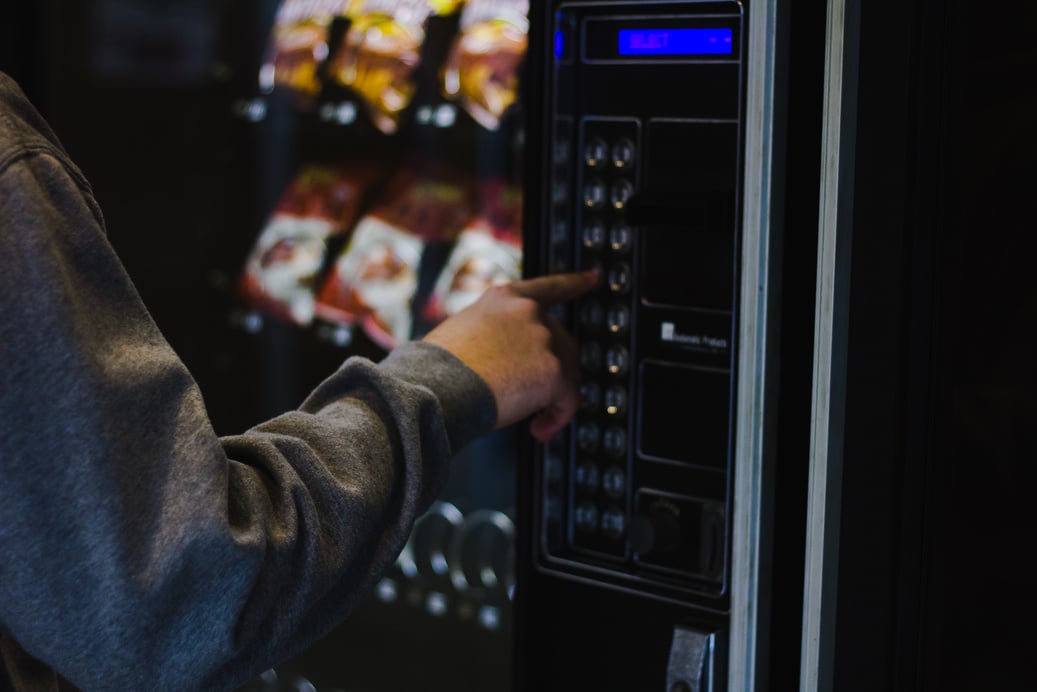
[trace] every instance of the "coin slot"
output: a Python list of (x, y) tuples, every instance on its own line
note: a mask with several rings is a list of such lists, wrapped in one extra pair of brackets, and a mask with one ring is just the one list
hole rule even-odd
[(718, 582), (722, 580), (724, 559), (724, 517), (723, 506), (713, 502), (651, 490), (642, 490), (638, 495), (634, 522), (630, 537), (636, 560), (643, 565), (689, 574), (709, 581)]

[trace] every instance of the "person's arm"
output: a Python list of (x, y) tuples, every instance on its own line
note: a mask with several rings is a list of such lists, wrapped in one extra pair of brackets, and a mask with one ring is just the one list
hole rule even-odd
[[(308, 645), (340, 621), (402, 548), (416, 516), (426, 508), (443, 481), (450, 456), (473, 437), (505, 422), (496, 408), (503, 400), (514, 421), (550, 404), (556, 395), (531, 399), (522, 415), (515, 390), (488, 383), (462, 362), (466, 336), (406, 345), (381, 364), (352, 359), (320, 386), (301, 408), (234, 437), (216, 438), (196, 384), (152, 322), (106, 240), (96, 207), (83, 184), (58, 158), (42, 154), (0, 164), (0, 545), (0, 632), (83, 688), (157, 689), (220, 688), (235, 685)], [(551, 355), (510, 351), (514, 371), (527, 370), (522, 358), (551, 361)]]

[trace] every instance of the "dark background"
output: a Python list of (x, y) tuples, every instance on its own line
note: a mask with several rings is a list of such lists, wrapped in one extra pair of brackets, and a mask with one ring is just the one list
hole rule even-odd
[(1037, 641), (1032, 625), (1037, 612), (1030, 556), (1036, 524), (1029, 506), (1034, 480), (1037, 381), (1032, 354), (1037, 352), (1033, 271), (1037, 161), (1037, 101), (1030, 76), (1037, 67), (1037, 12), (1028, 4), (997, 15), (968, 2), (862, 3), (842, 514), (834, 672), (835, 690), (1024, 690), (1035, 686), (1030, 656)]

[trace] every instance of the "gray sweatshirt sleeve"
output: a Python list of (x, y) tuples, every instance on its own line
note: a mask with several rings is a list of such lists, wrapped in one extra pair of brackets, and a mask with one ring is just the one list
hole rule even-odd
[(83, 689), (220, 689), (232, 687), (308, 645), (340, 621), (401, 549), (414, 522), (442, 485), (450, 456), (474, 437), (491, 429), (497, 416), (492, 395), (478, 376), (444, 350), (425, 343), (406, 344), (380, 364), (352, 358), (318, 387), (300, 408), (231, 438), (218, 438), (210, 425), (200, 391), (145, 310), (104, 236), (102, 221), (84, 180), (58, 152), (28, 149), (0, 159), (0, 629), (0, 634)]

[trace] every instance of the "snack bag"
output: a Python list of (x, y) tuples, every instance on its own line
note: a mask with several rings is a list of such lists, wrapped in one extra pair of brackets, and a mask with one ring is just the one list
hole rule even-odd
[(380, 167), (371, 163), (337, 167), (308, 166), (301, 169), (274, 208), (248, 256), (238, 287), (238, 293), (245, 305), (301, 325), (310, 324), (314, 313), (314, 291), (316, 279), (324, 264), (329, 238), (348, 232), (357, 217), (366, 196), (379, 177)]
[(328, 277), (318, 293), (316, 311), (319, 317), (333, 322), (362, 325), (372, 340), (388, 349), (410, 338), (412, 329), (412, 304), (417, 287), (421, 260), (426, 244), (451, 242), (472, 213), (471, 187), (466, 179), (443, 168), (420, 165), (400, 170), (371, 209), (357, 224), (348, 244), (335, 261)]
[(505, 112), (517, 99), (519, 66), (524, 58), (528, 43), (528, 22), (529, 0), (469, 0), (461, 13), (459, 32), (451, 48), (443, 70), (443, 94), (449, 99), (458, 101), (474, 120), (488, 130), (497, 130)]
[(521, 278), (522, 247), (522, 197), (520, 188), (506, 183), (502, 180), (491, 180), (481, 183), (479, 191), (479, 211), (462, 230), (422, 312), (424, 319), (433, 324), (460, 311), (478, 299), (484, 291), (492, 286)]
[(375, 126), (384, 133), (392, 135), (398, 128), (401, 114), (411, 102), (416, 88), (412, 76), (420, 61), (421, 51), (426, 35), (426, 23), (430, 16), (452, 14), (456, 9), (460, 0), (354, 0), (349, 9), (352, 23), (329, 65), (329, 76), (340, 84), (353, 90), (364, 102)]
[(299, 97), (300, 104), (309, 106), (320, 91), (321, 83), (318, 71), (330, 53), (328, 33), (333, 18), (346, 14), (350, 0), (284, 0), (278, 9), (267, 52), (260, 74), (260, 87), (266, 94), (278, 87), (289, 89)]

